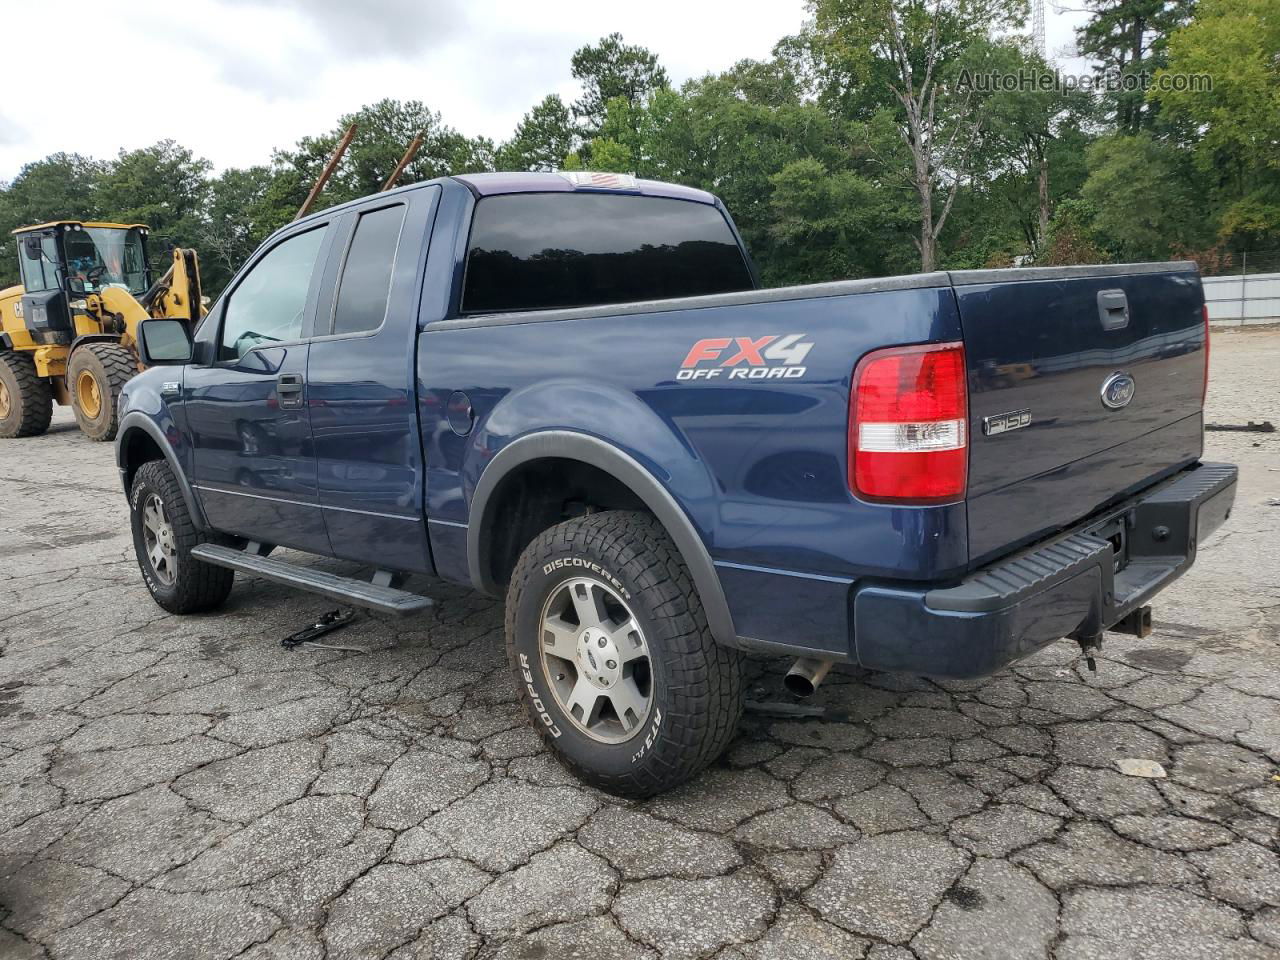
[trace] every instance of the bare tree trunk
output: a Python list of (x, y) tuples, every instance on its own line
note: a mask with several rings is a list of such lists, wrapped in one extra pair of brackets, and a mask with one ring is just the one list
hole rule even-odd
[(934, 270), (936, 265), (936, 241), (933, 229), (932, 198), (928, 190), (921, 192), (920, 201), (920, 238), (918, 242), (920, 254), (922, 272), (930, 272)]
[[(945, 145), (940, 148), (937, 140), (939, 123), (936, 111), (938, 88), (935, 73), (938, 57), (938, 25), (941, 0), (935, 0), (923, 77), (918, 87), (898, 16), (891, 3), (886, 10), (890, 40), (890, 55), (898, 70), (897, 83), (890, 85), (905, 111), (905, 125), (899, 132), (912, 155), (913, 171), (911, 179), (919, 197), (920, 227), (919, 247), (922, 273), (936, 269), (937, 239), (949, 215), (967, 164), (971, 143), (958, 155), (952, 151), (961, 132), (967, 132), (971, 139), (976, 138), (977, 123), (957, 122)], [(932, 191), (941, 161), (952, 162), (953, 178), (945, 193), (945, 201), (935, 220)]]
[(1037, 246), (1037, 252), (1043, 252), (1049, 226), (1050, 211), (1049, 202), (1049, 164), (1046, 151), (1042, 148), (1039, 162), (1038, 185), (1039, 216)]

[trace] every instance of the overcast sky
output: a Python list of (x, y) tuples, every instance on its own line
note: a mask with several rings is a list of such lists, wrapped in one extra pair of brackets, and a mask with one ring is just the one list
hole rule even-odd
[[(644, 0), (553, 3), (524, 0), (133, 0), (105, 5), (99, 0), (24, 0), (8, 4), (2, 27), (9, 49), (30, 51), (24, 69), (10, 68), (6, 95), (0, 99), (0, 181), (12, 178), (24, 164), (61, 149), (106, 158), (171, 137), (222, 168), (267, 162), (272, 147), (292, 145), (299, 137), (331, 129), (340, 115), (382, 98), (420, 99), (462, 133), (505, 139), (526, 110), (551, 91), (570, 101), (578, 94), (568, 66), (572, 51), (613, 31), (656, 52), (674, 82), (727, 68), (739, 59), (767, 57), (776, 40), (799, 29), (806, 15), (804, 0)], [(1059, 14), (1048, 8), (1048, 35), (1051, 52), (1068, 44), (1079, 15)]]

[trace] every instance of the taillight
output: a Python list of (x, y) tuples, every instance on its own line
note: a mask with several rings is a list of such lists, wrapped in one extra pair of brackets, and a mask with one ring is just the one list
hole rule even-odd
[(967, 394), (964, 350), (960, 342), (892, 348), (873, 352), (862, 358), (854, 372), (849, 425), (849, 481), (851, 490), (863, 500), (936, 503), (963, 499), (967, 484)]
[(1209, 381), (1210, 335), (1209, 313), (1207, 304), (1202, 306), (1204, 325), (1204, 363), (1202, 397), (1202, 408), (1207, 398), (1207, 389)]

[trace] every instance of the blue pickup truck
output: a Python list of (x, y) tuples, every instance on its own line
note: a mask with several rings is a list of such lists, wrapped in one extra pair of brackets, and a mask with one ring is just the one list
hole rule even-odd
[[(579, 777), (620, 795), (647, 796), (689, 779), (729, 744), (743, 708), (743, 654), (792, 657), (789, 688), (811, 693), (834, 663), (952, 678), (986, 675), (1056, 639), (1071, 638), (1090, 656), (1107, 630), (1149, 631), (1151, 597), (1191, 566), (1199, 543), (1230, 515), (1236, 468), (1200, 462), (1209, 337), (1197, 270), (1182, 263), (961, 271), (764, 290), (724, 205), (703, 191), (608, 174), (517, 174), (452, 176), (333, 207), (278, 230), (241, 269), (193, 336), (177, 321), (144, 322), (139, 347), (150, 366), (122, 394), (117, 452), (141, 572), (157, 604), (177, 614), (210, 610), (228, 598), (235, 570), (391, 614), (414, 614), (432, 601), (403, 589), (406, 574), (427, 573), (505, 599), (509, 664), (533, 725)], [(355, 562), (375, 571), (370, 579), (349, 578), (269, 555), (276, 546)]]

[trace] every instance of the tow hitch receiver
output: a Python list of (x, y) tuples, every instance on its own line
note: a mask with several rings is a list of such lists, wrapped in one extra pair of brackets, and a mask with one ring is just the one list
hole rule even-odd
[(1150, 605), (1145, 605), (1132, 611), (1110, 628), (1114, 632), (1128, 634), (1141, 638), (1147, 637), (1152, 631), (1152, 609)]

